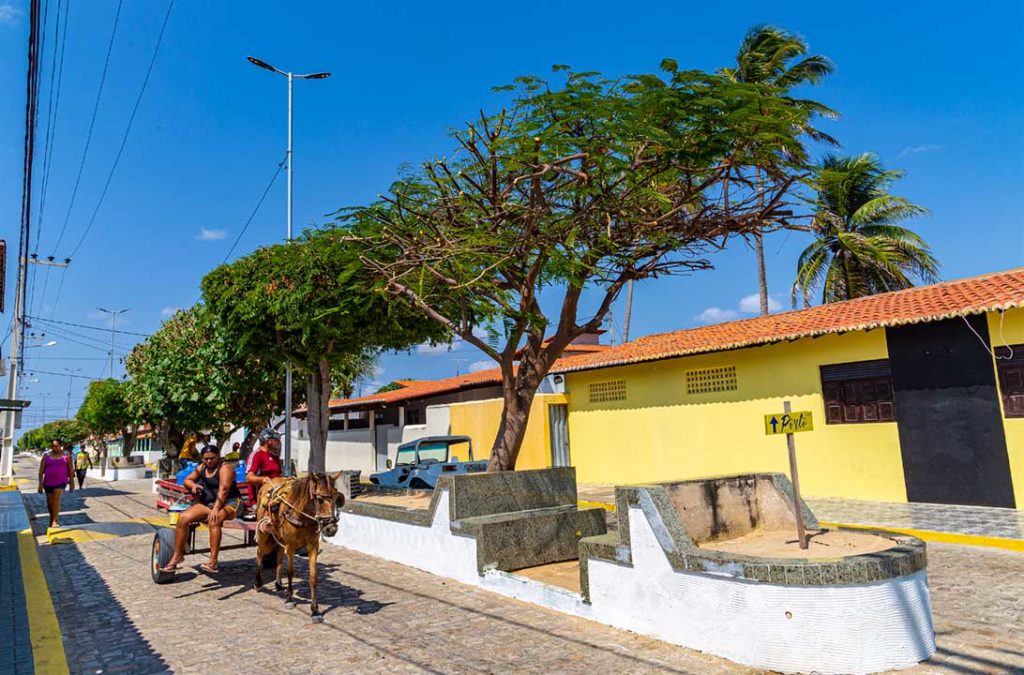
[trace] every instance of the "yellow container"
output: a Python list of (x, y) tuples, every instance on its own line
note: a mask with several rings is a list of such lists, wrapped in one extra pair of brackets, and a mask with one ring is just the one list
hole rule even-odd
[(171, 511), (169, 514), (169, 524), (173, 526), (177, 524), (179, 517), (179, 512), (175, 511)]

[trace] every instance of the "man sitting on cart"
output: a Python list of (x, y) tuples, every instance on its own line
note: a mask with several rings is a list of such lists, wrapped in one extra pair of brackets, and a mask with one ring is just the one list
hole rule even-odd
[(224, 521), (238, 517), (244, 509), (232, 466), (222, 461), (217, 446), (207, 445), (202, 449), (200, 465), (184, 480), (184, 487), (195, 497), (195, 503), (180, 515), (175, 530), (175, 547), (172, 559), (160, 570), (164, 572), (175, 572), (184, 559), (184, 551), (191, 525), (205, 520), (209, 528), (210, 548), (210, 559), (199, 568), (214, 575), (218, 570), (217, 562), (222, 535), (222, 525)]

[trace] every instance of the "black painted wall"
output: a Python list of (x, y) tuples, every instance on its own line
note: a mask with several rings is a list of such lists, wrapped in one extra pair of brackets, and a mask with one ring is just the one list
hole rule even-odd
[[(972, 333), (962, 318), (886, 329), (898, 429), (907, 491), (909, 501), (1005, 507), (1015, 507), (1005, 437), (992, 359), (979, 338)], [(986, 344), (991, 344), (984, 315), (969, 318), (971, 325)]]

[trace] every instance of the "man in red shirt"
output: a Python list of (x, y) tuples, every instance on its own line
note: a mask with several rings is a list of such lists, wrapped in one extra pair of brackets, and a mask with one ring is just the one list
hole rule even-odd
[(252, 485), (258, 493), (264, 484), (270, 483), (273, 479), (278, 478), (283, 474), (283, 467), (280, 457), (281, 443), (278, 438), (271, 437), (266, 440), (260, 448), (250, 458), (246, 478), (246, 482)]

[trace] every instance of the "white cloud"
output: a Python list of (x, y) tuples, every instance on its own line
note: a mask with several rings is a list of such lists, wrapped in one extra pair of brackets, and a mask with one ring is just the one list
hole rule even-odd
[(163, 317), (168, 317), (172, 316), (177, 312), (179, 308), (170, 306), (166, 306), (160, 310), (160, 315)]
[(416, 353), (423, 355), (434, 355), (447, 353), (458, 346), (462, 342), (458, 340), (452, 343), (443, 343), (434, 345), (427, 343), (422, 343), (416, 346)]
[[(753, 293), (742, 298), (739, 303), (739, 311), (743, 313), (756, 314), (760, 312), (760, 297), (759, 293)], [(769, 312), (776, 312), (783, 308), (781, 304), (769, 295), (768, 302)]]
[[(456, 337), (451, 343), (444, 343), (433, 345), (426, 343), (422, 343), (416, 346), (416, 352), (421, 355), (438, 355), (460, 350), (469, 347), (461, 338)], [(480, 339), (487, 339), (487, 332), (483, 328), (477, 327), (473, 329), (473, 334)]]
[(8, 3), (0, 4), (0, 24), (12, 25), (17, 25), (20, 17), (24, 14), (23, 10)]
[(496, 367), (495, 362), (490, 360), (481, 360), (471, 363), (468, 367), (468, 372), (473, 373), (490, 369)]
[(695, 318), (702, 323), (717, 323), (731, 320), (736, 318), (738, 314), (735, 310), (728, 309), (724, 309), (717, 307), (709, 307), (702, 312)]
[(898, 158), (904, 158), (908, 156), (942, 150), (942, 146), (935, 144), (924, 144), (916, 146), (909, 146), (900, 151)]
[(227, 231), (224, 229), (208, 229), (201, 226), (199, 235), (196, 238), (201, 241), (216, 241), (225, 239), (227, 235)]

